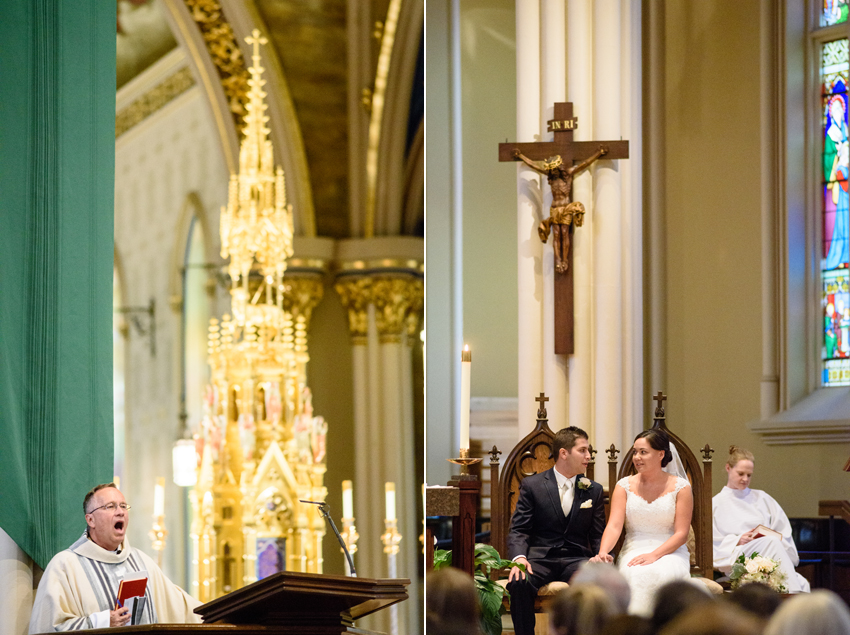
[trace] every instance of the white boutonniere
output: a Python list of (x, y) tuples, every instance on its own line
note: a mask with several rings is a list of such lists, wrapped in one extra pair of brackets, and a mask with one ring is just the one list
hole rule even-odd
[(593, 500), (589, 499), (585, 501), (580, 505), (580, 509), (588, 509), (592, 507)]
[(585, 490), (590, 489), (592, 485), (592, 481), (585, 477), (583, 477), (578, 480), (577, 487), (580, 489)]

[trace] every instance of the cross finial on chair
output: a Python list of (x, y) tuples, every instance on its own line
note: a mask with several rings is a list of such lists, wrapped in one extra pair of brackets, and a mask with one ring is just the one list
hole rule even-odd
[(660, 390), (657, 395), (653, 396), (653, 400), (657, 401), (657, 405), (655, 411), (655, 418), (664, 418), (665, 414), (663, 403), (668, 398)]
[(543, 419), (547, 418), (547, 412), (545, 406), (545, 402), (549, 401), (549, 398), (545, 396), (545, 393), (541, 392), (539, 396), (534, 400), (540, 403), (540, 405), (537, 414), (537, 419)]

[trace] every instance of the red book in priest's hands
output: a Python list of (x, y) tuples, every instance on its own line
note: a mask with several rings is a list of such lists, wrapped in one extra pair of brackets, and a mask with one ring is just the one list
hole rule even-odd
[(133, 597), (144, 597), (148, 578), (146, 571), (137, 571), (120, 581), (115, 609), (123, 607), (126, 600)]

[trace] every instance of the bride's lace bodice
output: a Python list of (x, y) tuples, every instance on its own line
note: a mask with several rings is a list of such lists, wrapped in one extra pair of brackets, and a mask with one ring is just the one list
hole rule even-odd
[(677, 494), (683, 488), (690, 484), (687, 480), (679, 477), (673, 490), (661, 496), (650, 503), (645, 500), (635, 493), (630, 491), (629, 477), (625, 477), (616, 483), (626, 491), (627, 496), (625, 520), (626, 540), (631, 541), (641, 538), (656, 538), (663, 541), (673, 535)]
[(628, 566), (635, 556), (651, 553), (669, 539), (674, 533), (677, 493), (690, 484), (685, 478), (677, 477), (675, 488), (650, 503), (631, 491), (628, 477), (617, 482), (626, 492), (625, 541), (618, 558), (619, 569), (629, 582), (632, 592), (629, 612), (648, 616), (652, 614), (657, 591), (665, 584), (674, 580), (684, 580), (689, 578), (689, 559), (687, 548), (684, 544), (674, 551), (646, 565)]

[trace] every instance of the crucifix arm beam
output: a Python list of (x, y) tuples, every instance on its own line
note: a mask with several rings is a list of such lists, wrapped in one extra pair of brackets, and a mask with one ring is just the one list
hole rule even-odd
[(522, 160), (514, 155), (514, 150), (518, 150), (531, 160), (541, 160), (549, 158), (559, 153), (567, 164), (568, 157), (573, 161), (582, 161), (594, 155), (601, 145), (609, 150), (604, 159), (627, 159), (629, 155), (628, 141), (619, 141), (594, 141), (572, 142), (566, 147), (553, 142), (503, 143), (499, 143), (499, 162), (505, 162)]

